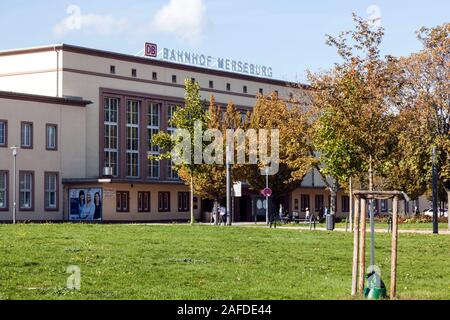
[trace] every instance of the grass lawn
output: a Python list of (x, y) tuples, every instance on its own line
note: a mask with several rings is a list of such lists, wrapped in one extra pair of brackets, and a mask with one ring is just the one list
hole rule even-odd
[[(433, 227), (432, 223), (423, 223), (411, 222), (409, 223), (400, 223), (398, 226), (399, 230), (427, 230), (432, 231)], [(375, 229), (387, 230), (389, 224), (380, 222), (375, 222)], [(301, 226), (305, 227), (309, 227), (309, 224), (302, 224), (291, 223), (283, 226), (296, 227)], [(439, 223), (439, 230), (448, 230), (448, 223)], [(340, 222), (335, 224), (336, 228), (346, 228), (346, 222)], [(326, 223), (318, 223), (315, 227), (322, 228), (326, 228)], [(367, 228), (370, 228), (370, 223), (368, 220), (367, 224)]]
[[(0, 299), (234, 299), (350, 299), (352, 248), (352, 237), (351, 233), (234, 227), (230, 228), (202, 226), (77, 225), (66, 224), (62, 225), (0, 225)], [(450, 299), (450, 236), (401, 234), (399, 240), (399, 262), (398, 287), (399, 297), (403, 299)], [(382, 271), (383, 280), (389, 285), (390, 239), (389, 234), (376, 234), (377, 262)], [(81, 267), (81, 291), (66, 290), (66, 269), (70, 264)]]

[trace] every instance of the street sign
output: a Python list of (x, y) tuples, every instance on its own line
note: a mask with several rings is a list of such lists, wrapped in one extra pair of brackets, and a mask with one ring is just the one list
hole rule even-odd
[(267, 188), (263, 189), (261, 193), (266, 197), (271, 197), (272, 195), (272, 190), (270, 188)]
[(233, 187), (234, 191), (234, 196), (237, 197), (242, 197), (242, 182), (236, 182)]

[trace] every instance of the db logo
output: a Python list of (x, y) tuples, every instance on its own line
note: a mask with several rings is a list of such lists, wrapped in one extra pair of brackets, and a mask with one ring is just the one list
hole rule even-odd
[(145, 46), (145, 56), (152, 57), (156, 58), (158, 53), (157, 46), (156, 44), (150, 43), (146, 43)]

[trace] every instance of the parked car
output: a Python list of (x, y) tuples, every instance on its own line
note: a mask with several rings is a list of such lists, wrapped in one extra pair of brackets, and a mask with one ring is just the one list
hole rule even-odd
[[(443, 209), (439, 208), (438, 211), (438, 217), (448, 217), (448, 211), (447, 209)], [(431, 208), (429, 209), (423, 213), (424, 215), (433, 217), (433, 209)]]

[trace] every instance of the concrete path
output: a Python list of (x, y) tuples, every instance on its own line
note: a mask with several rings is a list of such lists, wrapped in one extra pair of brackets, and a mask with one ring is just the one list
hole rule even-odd
[[(291, 226), (287, 227), (287, 226), (278, 225), (276, 229), (291, 230), (304, 230), (309, 231), (311, 227), (307, 226)], [(432, 230), (417, 230), (403, 229), (399, 229), (399, 233), (403, 233), (408, 234), (408, 233), (423, 234), (433, 234)], [(234, 223), (233, 226), (242, 227), (263, 227), (266, 223), (257, 223), (259, 224), (251, 223)], [(450, 230), (439, 230), (439, 235), (450, 235)], [(388, 233), (387, 229), (375, 229), (375, 233)], [(315, 231), (328, 231), (323, 227), (316, 227)], [(338, 232), (346, 232), (345, 228), (336, 228), (335, 231)], [(367, 232), (370, 232), (370, 229), (367, 229)]]

